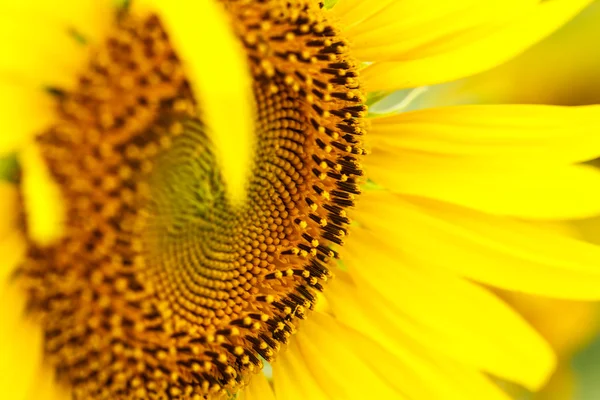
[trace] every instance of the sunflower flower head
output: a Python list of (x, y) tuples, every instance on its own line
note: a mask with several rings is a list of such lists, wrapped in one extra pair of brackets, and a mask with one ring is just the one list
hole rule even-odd
[[(14, 134), (0, 139), (0, 152), (16, 154), (21, 171), (16, 184), (3, 183), (0, 216), (11, 216), (0, 228), (0, 247), (8, 256), (2, 262), (1, 317), (16, 327), (0, 339), (0, 354), (9, 354), (0, 370), (14, 398), (27, 399), (51, 387), (60, 396), (81, 399), (225, 399), (374, 398), (504, 398), (487, 373), (537, 389), (544, 381), (555, 363), (551, 350), (516, 314), (475, 281), (506, 288), (567, 297), (598, 298), (600, 274), (588, 267), (600, 258), (597, 247), (563, 241), (520, 220), (600, 213), (594, 197), (579, 210), (566, 195), (540, 209), (536, 200), (565, 189), (542, 180), (557, 170), (564, 186), (592, 181), (597, 175), (575, 164), (599, 153), (597, 141), (587, 134), (600, 123), (595, 108), (570, 110), (527, 107), (439, 109), (380, 115), (367, 121), (367, 88), (381, 97), (395, 90), (456, 79), (491, 67), (509, 58), (560, 25), (587, 3), (558, 0), (483, 7), (469, 0), (426, 9), (404, 1), (341, 1), (334, 5), (310, 0), (204, 0), (180, 4), (151, 0), (115, 5), (113, 1), (69, 1), (56, 10), (44, 3), (9, 7), (8, 16), (33, 15), (42, 22), (37, 36), (15, 23), (17, 57), (0, 57), (10, 79), (2, 84), (3, 118)], [(559, 153), (573, 120), (586, 122), (571, 133), (583, 139)], [(537, 279), (555, 267), (572, 281)], [(550, 115), (551, 135), (538, 134), (538, 122)], [(474, 325), (474, 312), (492, 315), (490, 324)], [(452, 190), (460, 181), (482, 186), (484, 190)], [(272, 385), (261, 372), (266, 362), (273, 363)], [(515, 159), (506, 170), (500, 169), (504, 150)], [(13, 383), (10, 364), (27, 366)], [(523, 168), (534, 155), (542, 160), (542, 168)], [(543, 252), (534, 235), (557, 245)], [(397, 382), (396, 376), (409, 376), (410, 384)], [(489, 176), (500, 182), (497, 188), (486, 182)], [(514, 39), (527, 24), (523, 41)], [(425, 246), (438, 241), (436, 252)]]
[[(23, 155), (25, 201), (31, 240), (27, 257), (19, 269), (19, 277), (28, 292), (30, 309), (43, 323), (46, 357), (59, 367), (59, 377), (71, 383), (78, 397), (143, 396), (151, 392), (164, 396), (222, 394), (240, 389), (252, 371), (262, 369), (262, 359), (270, 361), (295, 330), (298, 319), (303, 319), (331, 274), (328, 267), (337, 254), (331, 247), (341, 245), (349, 222), (344, 210), (353, 204), (362, 172), (357, 158), (365, 154), (360, 141), (366, 112), (354, 62), (348, 57), (346, 44), (324, 18), (319, 5), (304, 1), (295, 3), (223, 1), (233, 32), (216, 4), (201, 1), (189, 8), (148, 4), (146, 8), (121, 11), (71, 89), (55, 88), (55, 119), (30, 147), (38, 153)], [(216, 15), (199, 32), (191, 15)], [(49, 228), (65, 225), (58, 243)], [(178, 26), (172, 38), (164, 29), (171, 24)], [(243, 43), (231, 45), (234, 31)]]

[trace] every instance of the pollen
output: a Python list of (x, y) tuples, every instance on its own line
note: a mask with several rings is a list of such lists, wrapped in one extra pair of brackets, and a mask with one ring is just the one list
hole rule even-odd
[[(315, 1), (222, 1), (249, 60), (257, 112), (255, 124), (257, 143), (244, 204), (230, 203), (210, 138), (210, 127), (203, 123), (202, 108), (193, 95), (183, 67), (157, 15), (141, 20), (123, 12), (110, 35), (99, 48), (73, 91), (60, 91), (55, 124), (38, 138), (42, 154), (64, 197), (68, 214), (63, 240), (46, 248), (32, 243), (19, 275), (29, 294), (29, 310), (43, 325), (46, 360), (56, 368), (58, 380), (71, 385), (76, 399), (190, 398), (223, 399), (243, 387), (253, 373), (262, 369), (262, 360), (271, 361), (298, 328), (298, 321), (309, 317), (325, 284), (333, 275), (330, 269), (350, 223), (345, 211), (354, 204), (362, 174), (358, 160), (364, 153), (361, 141), (366, 110), (355, 64), (347, 54), (347, 45)], [(207, 62), (218, 62), (218, 54), (206, 54)]]

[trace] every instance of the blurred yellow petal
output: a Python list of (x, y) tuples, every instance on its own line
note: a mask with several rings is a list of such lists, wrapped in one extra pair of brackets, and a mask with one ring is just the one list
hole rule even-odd
[(268, 381), (264, 374), (260, 373), (256, 373), (251, 379), (249, 385), (245, 389), (240, 395), (240, 400), (277, 400)]
[[(198, 103), (202, 105), (202, 118), (208, 129), (208, 133), (215, 145), (218, 162), (231, 199), (235, 203), (242, 202), (245, 198), (247, 178), (252, 165), (255, 144), (254, 125), (253, 92), (245, 53), (239, 40), (234, 34), (226, 15), (217, 3), (210, 1), (198, 1), (184, 4), (161, 0), (145, 0), (140, 2), (142, 9), (147, 8), (159, 13), (186, 69)], [(206, 61), (211, 57), (218, 57), (219, 62)], [(202, 23), (198, 23), (198, 16), (202, 16)], [(235, 118), (232, 118), (231, 110), (235, 110)]]
[(3, 398), (13, 400), (29, 400), (28, 394), (31, 387), (35, 385), (42, 359), (42, 332), (41, 327), (35, 325), (29, 321), (24, 320), (25, 295), (15, 286), (3, 280), (0, 284), (0, 321), (2, 321), (2, 329), (0, 329), (0, 390)]
[(0, 253), (2, 257), (0, 261), (0, 282), (4, 282), (10, 277), (14, 270), (22, 260), (26, 251), (26, 242), (22, 232), (14, 231), (1, 237), (0, 238)]
[[(10, 2), (0, 7), (0, 36), (3, 40), (3, 50), (0, 56), (0, 79), (7, 81), (33, 87), (41, 91), (47, 86), (69, 89), (76, 83), (78, 74), (89, 58), (89, 47), (79, 41), (75, 35), (97, 40), (107, 32), (113, 17), (111, 11), (115, 12), (112, 2), (108, 0), (85, 0), (79, 1), (69, 0), (56, 4), (37, 0), (30, 2)], [(22, 23), (25, 18), (28, 23)]]
[(49, 26), (43, 16), (40, 21), (31, 21), (32, 24), (44, 26), (43, 34), (27, 25), (23, 24), (21, 19), (14, 19), (12, 15), (6, 15), (0, 14), (0, 35), (3, 39), (3, 50), (0, 54), (0, 78), (5, 81), (33, 86), (37, 85), (38, 90), (43, 91), (45, 86), (57, 86), (63, 88), (71, 88), (76, 82), (77, 73), (87, 58), (88, 54), (86, 50), (64, 26)]
[(78, 73), (89, 58), (89, 47), (76, 40), (76, 34), (83, 36), (87, 40), (98, 41), (103, 38), (111, 24), (115, 13), (114, 2), (107, 0), (67, 0), (58, 4), (36, 0), (28, 2), (3, 2), (0, 8), (0, 35), (3, 39), (3, 51), (0, 55), (0, 105), (4, 133), (0, 138), (0, 155), (14, 151), (26, 141), (45, 128), (52, 119), (55, 103), (46, 91), (47, 87), (71, 88), (77, 81)]
[[(288, 399), (291, 400), (300, 400), (304, 399), (304, 395), (302, 391), (297, 388), (300, 386), (300, 380), (297, 379), (292, 375), (295, 370), (291, 360), (295, 356), (290, 351), (286, 352), (286, 357), (281, 354), (272, 366), (274, 379), (273, 380), (274, 389), (276, 398)], [(294, 374), (302, 379), (305, 375)], [(311, 379), (309, 375), (307, 379)], [(318, 399), (321, 397), (315, 397)]]
[(361, 199), (361, 206), (356, 219), (370, 229), (376, 229), (381, 237), (389, 238), (390, 244), (400, 247), (406, 257), (416, 263), (449, 269), (469, 278), (500, 288), (553, 297), (591, 300), (600, 298), (600, 247), (568, 237), (523, 221), (491, 215), (435, 201), (415, 198), (403, 198), (381, 191), (365, 193)]
[[(363, 61), (403, 61), (419, 59), (455, 50), (503, 28), (531, 12), (537, 6), (538, 0), (492, 0), (484, 2), (467, 1), (448, 2), (444, 1), (432, 2), (425, 7), (417, 0), (395, 2), (373, 17), (344, 32), (351, 38), (355, 57)], [(400, 14), (404, 18), (396, 18)]]
[[(393, 33), (395, 28), (402, 26), (409, 27), (418, 27), (423, 25), (430, 21), (453, 15), (458, 11), (464, 11), (470, 9), (477, 4), (477, 0), (459, 0), (451, 2), (440, 0), (428, 0), (425, 8), (423, 2), (419, 0), (391, 0), (393, 1), (377, 2), (383, 7), (376, 7), (377, 12), (363, 12), (363, 17), (359, 24), (354, 24), (350, 26), (346, 24), (342, 24), (342, 28), (345, 34), (350, 36), (353, 40), (353, 48), (361, 49), (361, 42), (357, 40), (363, 35), (375, 34), (372, 38), (389, 43), (395, 43), (400, 41), (398, 37), (392, 36), (386, 38), (384, 33)], [(338, 10), (335, 6), (332, 11), (338, 14)], [(374, 45), (380, 44), (376, 41)]]
[(53, 115), (54, 100), (49, 95), (38, 88), (27, 89), (14, 84), (8, 83), (0, 82), (0, 118), (5, 125), (2, 127), (4, 133), (0, 137), (0, 155), (4, 155), (15, 151), (22, 146), (34, 136), (46, 127), (52, 121)]
[[(351, 317), (344, 322), (338, 320), (337, 315), (335, 320), (325, 315), (318, 315), (316, 323), (321, 326), (321, 336), (326, 335), (335, 340), (343, 337), (353, 344), (346, 348), (347, 354), (357, 358), (380, 379), (386, 382), (395, 393), (390, 397), (378, 397), (377, 392), (365, 398), (422, 399), (438, 400), (470, 398), (492, 400), (509, 400), (499, 389), (474, 368), (454, 361), (437, 351), (428, 349), (401, 333), (394, 338), (403, 344), (390, 350), (381, 345), (382, 336), (374, 335), (364, 335), (356, 331), (351, 327), (363, 327), (358, 323), (364, 320)], [(353, 368), (353, 364), (345, 362), (346, 357), (341, 357), (339, 362), (332, 365), (330, 368), (344, 374), (348, 368)], [(318, 368), (312, 370), (323, 378)], [(357, 308), (355, 312), (361, 313), (364, 309)], [(369, 325), (373, 321), (365, 320)], [(323, 348), (327, 353), (330, 348)], [(336, 398), (335, 394), (328, 398)], [(352, 399), (353, 397), (341, 397)]]
[(353, 334), (351, 330), (346, 336), (356, 344), (356, 350), (366, 362), (370, 363), (373, 369), (380, 376), (395, 385), (398, 391), (407, 395), (392, 397), (396, 399), (425, 399), (432, 400), (465, 399), (510, 400), (508, 396), (493, 383), (490, 379), (480, 372), (463, 364), (455, 362), (444, 357), (435, 352), (431, 352), (421, 349), (417, 350), (419, 356), (407, 360), (402, 357), (396, 357), (382, 350), (379, 344), (364, 337)]
[(70, 390), (59, 384), (56, 380), (54, 371), (52, 367), (47, 365), (41, 365), (40, 369), (37, 373), (34, 381), (26, 398), (28, 400), (72, 400), (73, 396)]
[(557, 370), (548, 383), (540, 392), (535, 394), (535, 400), (570, 400), (575, 399), (577, 394), (581, 388), (580, 384), (577, 379), (573, 370), (566, 360)]
[(499, 290), (500, 295), (530, 323), (549, 343), (561, 358), (568, 358), (578, 351), (596, 335), (600, 326), (600, 310), (597, 302), (588, 302), (549, 298)]
[(313, 371), (309, 367), (298, 345), (296, 337), (293, 337), (287, 347), (272, 364), (273, 370), (273, 383), (275, 391), (275, 399), (298, 400), (311, 399), (324, 400), (329, 398), (319, 384), (318, 380), (313, 375)]
[(115, 17), (117, 0), (62, 0), (58, 2), (50, 2), (42, 0), (32, 0), (25, 2), (5, 1), (0, 4), (0, 14), (7, 19), (26, 19), (42, 23), (42, 25), (29, 25), (29, 30), (38, 34), (48, 26), (62, 27), (64, 31), (75, 31), (87, 41), (99, 42), (103, 40)]
[(0, 181), (0, 255), (2, 255), (0, 261), (0, 284), (3, 284), (9, 277), (24, 255), (26, 248), (26, 243), (22, 233), (18, 231), (17, 223), (17, 219), (19, 215), (18, 204), (18, 195), (16, 187), (11, 183)]
[(66, 212), (59, 186), (55, 183), (36, 145), (32, 144), (28, 146), (19, 153), (19, 159), (23, 171), (22, 180), (23, 201), (27, 217), (29, 238), (42, 245), (48, 245), (54, 243), (62, 235), (66, 216)]
[(535, 10), (503, 28), (482, 37), (478, 37), (465, 41), (463, 45), (455, 49), (426, 57), (404, 61), (379, 62), (369, 66), (363, 70), (361, 75), (367, 89), (371, 91), (396, 89), (429, 85), (454, 80), (481, 72), (507, 61), (550, 34), (568, 21), (590, 3), (591, 0), (552, 0), (539, 3)]
[(335, 13), (339, 16), (349, 12), (363, 2), (363, 0), (335, 0), (335, 3), (331, 10), (335, 10)]
[(495, 103), (578, 105), (598, 103), (600, 90), (600, 53), (596, 52), (597, 46), (596, 40), (590, 40), (600, 34), (597, 22), (600, 17), (600, 3), (596, 1), (565, 26), (545, 40), (534, 46), (518, 57), (489, 71), (434, 89), (429, 93), (432, 104)]
[(388, 5), (394, 2), (396, 0), (380, 0), (376, 3), (362, 0), (339, 0), (331, 10), (331, 12), (335, 18), (337, 18), (340, 24), (345, 30), (367, 19), (373, 15), (377, 15), (377, 13)]
[[(356, 290), (336, 299), (337, 310), (348, 302), (348, 307), (354, 302), (346, 297), (352, 294), (360, 299), (368, 299), (369, 305), (354, 304), (353, 308), (376, 309), (375, 315), (387, 321), (390, 338), (398, 337), (398, 331), (457, 360), (506, 379), (518, 382), (532, 388), (540, 387), (554, 367), (554, 357), (551, 349), (544, 341), (522, 318), (486, 289), (456, 276), (447, 270), (432, 268), (423, 263), (419, 264), (413, 263), (403, 253), (385, 244), (378, 232), (372, 232), (358, 227), (350, 237), (344, 259), (356, 284)], [(359, 330), (370, 332), (376, 324), (370, 323), (357, 325)], [(339, 282), (332, 282), (333, 290), (338, 286), (336, 294), (340, 297)], [(402, 342), (396, 342), (391, 346), (403, 346)], [(485, 313), (485, 322), (480, 321)], [(331, 302), (335, 301), (329, 296)]]
[[(339, 340), (348, 336), (342, 326), (331, 317), (314, 311), (302, 325), (295, 337), (296, 341), (306, 363), (314, 378), (329, 398), (341, 398), (349, 400), (361, 400), (367, 398), (397, 398), (401, 393), (392, 387), (384, 380), (350, 348), (345, 340)], [(349, 382), (363, 382), (366, 384), (356, 385), (350, 385)]]
[(4, 216), (0, 220), (0, 240), (4, 238), (7, 235), (13, 232), (18, 218), (18, 193), (16, 185), (0, 179), (0, 215)]

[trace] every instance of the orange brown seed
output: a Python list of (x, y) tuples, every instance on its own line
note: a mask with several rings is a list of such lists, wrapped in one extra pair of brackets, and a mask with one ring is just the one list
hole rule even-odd
[[(30, 313), (38, 317), (45, 331), (45, 351), (60, 380), (72, 385), (76, 399), (191, 398), (225, 398), (245, 385), (250, 375), (262, 367), (261, 359), (272, 360), (307, 315), (331, 273), (329, 269), (350, 223), (344, 210), (353, 205), (362, 173), (357, 160), (365, 154), (360, 141), (364, 131), (365, 99), (358, 84), (356, 66), (347, 53), (347, 44), (313, 1), (222, 1), (246, 50), (250, 64), (257, 111), (256, 128), (257, 146), (249, 180), (247, 201), (242, 206), (231, 206), (212, 149), (209, 128), (202, 123), (202, 105), (195, 102), (180, 62), (157, 16), (139, 20), (125, 12), (117, 19), (112, 33), (94, 56), (74, 92), (60, 92), (56, 124), (38, 139), (50, 170), (62, 190), (68, 211), (66, 233), (61, 242), (48, 248), (30, 244), (29, 256), (20, 269), (19, 278), (28, 291)], [(210, 54), (206, 62), (218, 62), (218, 54)]]

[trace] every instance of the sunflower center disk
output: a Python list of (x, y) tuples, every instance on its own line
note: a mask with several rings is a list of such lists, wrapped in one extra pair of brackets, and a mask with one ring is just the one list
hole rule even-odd
[[(248, 197), (243, 206), (231, 206), (215, 159), (209, 132), (202, 122), (202, 105), (195, 102), (180, 64), (157, 17), (141, 21), (125, 16), (91, 62), (76, 91), (62, 94), (56, 125), (38, 139), (52, 174), (62, 189), (68, 210), (67, 233), (61, 242), (45, 249), (33, 245), (20, 274), (29, 292), (31, 313), (39, 317), (44, 328), (47, 359), (56, 367), (59, 378), (73, 386), (77, 398), (220, 398), (242, 387), (251, 373), (262, 367), (261, 359), (271, 360), (315, 302), (316, 294), (331, 275), (328, 267), (344, 237), (349, 221), (344, 211), (359, 193), (356, 180), (362, 173), (356, 159), (363, 154), (359, 139), (363, 132), (364, 98), (357, 84), (355, 67), (346, 55), (346, 45), (324, 18), (321, 10), (305, 3), (270, 1), (224, 1), (235, 30), (246, 49), (251, 66), (258, 113), (256, 124), (257, 145), (248, 185)], [(207, 62), (218, 62), (218, 55), (207, 55)]]

